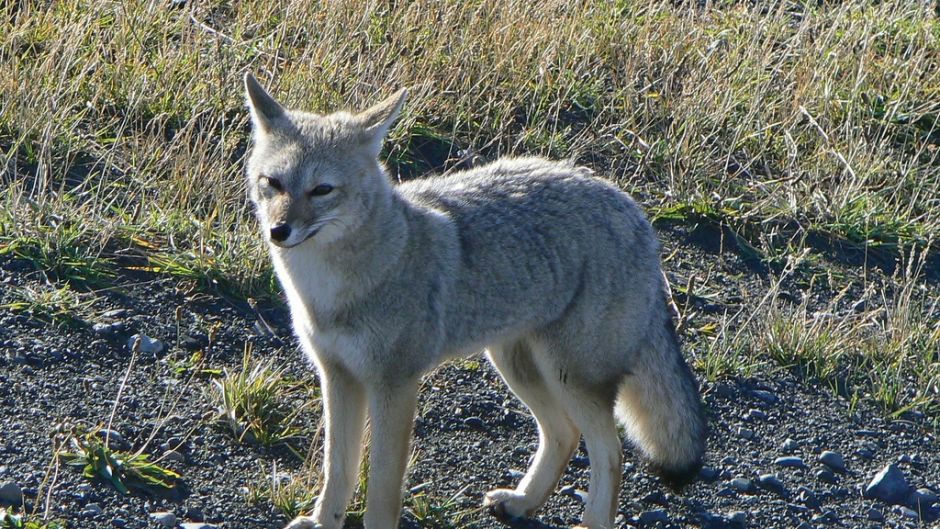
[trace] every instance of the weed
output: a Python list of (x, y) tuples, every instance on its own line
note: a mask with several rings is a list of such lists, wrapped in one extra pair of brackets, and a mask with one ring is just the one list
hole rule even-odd
[(194, 376), (202, 378), (209, 378), (218, 377), (223, 375), (223, 369), (207, 367), (204, 353), (201, 351), (196, 351), (188, 356), (185, 356), (179, 359), (171, 358), (167, 358), (167, 363), (172, 372), (178, 376)]
[(151, 462), (149, 455), (141, 452), (131, 453), (113, 450), (100, 437), (96, 431), (85, 433), (74, 433), (69, 441), (74, 451), (58, 453), (58, 457), (68, 465), (82, 467), (84, 476), (89, 479), (101, 479), (109, 483), (122, 494), (130, 494), (130, 487), (145, 492), (160, 492), (174, 489), (181, 476), (177, 473)]
[(250, 344), (246, 343), (241, 368), (235, 371), (224, 369), (222, 377), (212, 381), (212, 398), (216, 405), (219, 423), (238, 440), (268, 446), (291, 443), (303, 433), (297, 425), (298, 417), (317, 402), (303, 385), (293, 384), (285, 380), (282, 370), (274, 368), (271, 361), (263, 362), (252, 360)]
[(319, 489), (319, 484), (311, 481), (311, 472), (305, 472), (306, 477), (300, 477), (290, 474), (278, 473), (276, 463), (270, 473), (263, 473), (259, 482), (248, 487), (246, 500), (251, 504), (256, 505), (268, 502), (279, 512), (290, 519), (307, 512), (312, 508), (316, 498), (316, 493)]
[(66, 529), (66, 522), (61, 520), (43, 521), (32, 520), (28, 515), (0, 508), (0, 529)]
[(75, 327), (83, 324), (82, 314), (89, 308), (93, 300), (85, 300), (66, 283), (59, 286), (15, 286), (11, 288), (9, 301), (0, 307), (11, 311), (24, 313), (37, 320), (46, 323), (69, 327)]

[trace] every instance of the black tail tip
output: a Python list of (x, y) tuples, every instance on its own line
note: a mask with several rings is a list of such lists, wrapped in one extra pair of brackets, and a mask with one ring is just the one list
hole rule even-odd
[(703, 465), (701, 459), (683, 466), (668, 466), (651, 464), (651, 469), (660, 479), (666, 486), (674, 492), (679, 492), (687, 485), (697, 480), (700, 471)]

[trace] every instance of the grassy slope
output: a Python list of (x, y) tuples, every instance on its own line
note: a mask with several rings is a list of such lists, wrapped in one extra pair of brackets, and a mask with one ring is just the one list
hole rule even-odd
[[(162, 2), (21, 2), (0, 7), (0, 251), (26, 257), (57, 281), (51, 292), (21, 292), (22, 306), (51, 314), (78, 308), (123, 265), (176, 274), (201, 283), (218, 283), (248, 295), (263, 295), (275, 289), (243, 193), (240, 171), (248, 134), (240, 81), (244, 71), (255, 71), (290, 105), (323, 111), (343, 106), (360, 107), (404, 84), (415, 89), (387, 150), (391, 167), (405, 178), (432, 168), (448, 168), (469, 157), (529, 153), (578, 158), (643, 196), (650, 211), (664, 218), (703, 220), (733, 227), (759, 259), (776, 265), (781, 278), (793, 273), (786, 263), (803, 262), (806, 235), (819, 234), (856, 246), (898, 253), (900, 248), (933, 249), (940, 232), (940, 21), (931, 8), (900, 0), (872, 5), (857, 0), (820, 8), (782, 1), (760, 9), (737, 4), (705, 10), (673, 7), (670, 3), (594, 2), (569, 8), (539, 2), (445, 2), (387, 8), (370, 2), (291, 2), (193, 3), (177, 10)], [(805, 365), (824, 380), (854, 369), (889, 411), (920, 405), (935, 413), (940, 374), (936, 309), (919, 292), (922, 281), (916, 265), (899, 271), (898, 284), (884, 290), (885, 316), (820, 321), (807, 306), (787, 307), (772, 299), (722, 320), (722, 333), (704, 337), (699, 365), (710, 377), (755, 365), (755, 358)]]

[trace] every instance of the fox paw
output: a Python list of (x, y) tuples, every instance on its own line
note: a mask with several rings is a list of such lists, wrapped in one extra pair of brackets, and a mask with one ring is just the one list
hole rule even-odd
[(284, 529), (320, 529), (320, 526), (315, 522), (313, 518), (304, 516), (299, 516), (289, 523)]
[(517, 492), (511, 489), (495, 489), (488, 492), (485, 496), (483, 505), (488, 509), (490, 513), (498, 518), (505, 519), (512, 519), (529, 518), (534, 510), (528, 503), (528, 498), (523, 494)]

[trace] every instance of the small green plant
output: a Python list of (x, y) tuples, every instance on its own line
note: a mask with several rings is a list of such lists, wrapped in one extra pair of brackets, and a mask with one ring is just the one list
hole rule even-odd
[(456, 499), (457, 495), (450, 498), (440, 498), (421, 492), (406, 499), (405, 508), (423, 528), (432, 529), (459, 529), (472, 526), (470, 519), (472, 514), (480, 510), (461, 508)]
[(42, 521), (31, 520), (28, 515), (0, 508), (0, 529), (66, 529), (66, 523), (60, 520)]
[(113, 450), (102, 440), (95, 430), (87, 433), (71, 435), (70, 443), (74, 451), (68, 452), (61, 452), (57, 455), (68, 465), (82, 467), (84, 476), (90, 479), (99, 478), (110, 483), (122, 494), (130, 494), (130, 487), (145, 492), (153, 492), (173, 490), (181, 476), (176, 472), (162, 467), (152, 462), (149, 455), (141, 452), (131, 453)]
[[(246, 343), (241, 370), (234, 371), (224, 370), (221, 378), (213, 380), (213, 390), (211, 394), (218, 412), (218, 422), (238, 440), (269, 446), (289, 443), (301, 435), (301, 430), (297, 425), (298, 416), (314, 403), (303, 385), (289, 382), (285, 378), (281, 369), (274, 368), (271, 361), (257, 362), (251, 358), (251, 345)], [(298, 405), (293, 401), (302, 401)]]
[(190, 356), (179, 359), (170, 358), (167, 362), (170, 369), (178, 376), (185, 376), (190, 375), (201, 378), (209, 378), (221, 376), (224, 373), (222, 369), (206, 367), (205, 354), (201, 351), (195, 351)]
[(28, 314), (32, 318), (45, 323), (67, 327), (73, 327), (81, 325), (83, 321), (80, 315), (91, 305), (91, 301), (82, 299), (68, 284), (63, 284), (57, 287), (49, 286), (34, 287), (30, 286), (14, 287), (10, 290), (10, 301), (0, 306), (0, 309), (7, 309), (13, 312)]
[(247, 500), (251, 505), (257, 505), (268, 502), (278, 511), (290, 519), (309, 511), (313, 507), (319, 485), (311, 480), (311, 472), (304, 472), (305, 477), (278, 473), (276, 464), (269, 473), (263, 472), (259, 482), (248, 487)]

